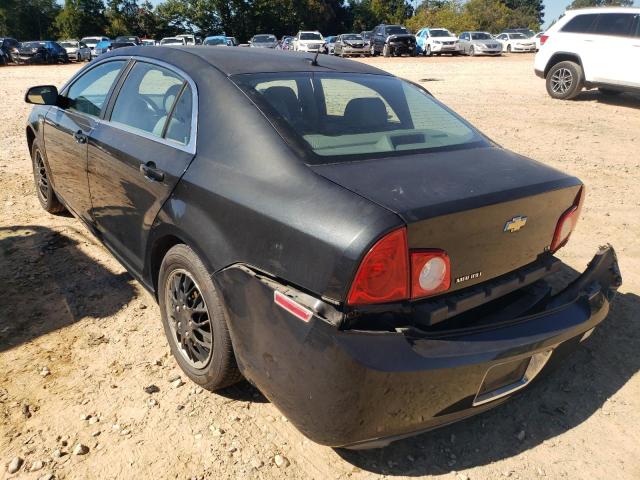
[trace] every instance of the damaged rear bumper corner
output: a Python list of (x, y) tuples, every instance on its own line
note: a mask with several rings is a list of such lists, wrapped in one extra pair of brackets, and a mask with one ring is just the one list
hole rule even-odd
[(223, 293), (229, 316), (229, 327), (239, 365), (245, 376), (261, 390), (289, 419), (302, 432), (316, 442), (336, 447), (373, 448), (472, 416), (500, 404), (556, 363), (561, 363), (564, 355), (576, 347), (606, 316), (621, 279), (614, 250), (607, 246), (600, 249), (582, 275), (547, 302), (544, 309), (538, 313), (487, 327), (451, 332), (433, 337), (420, 329), (408, 328), (393, 332), (339, 330), (326, 313), (315, 312), (308, 321), (302, 321), (273, 303), (275, 282), (264, 280), (247, 268), (230, 268), (217, 273), (215, 277)]

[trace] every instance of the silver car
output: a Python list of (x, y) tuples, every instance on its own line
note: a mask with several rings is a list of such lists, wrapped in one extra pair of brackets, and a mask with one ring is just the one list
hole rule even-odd
[(471, 31), (460, 33), (459, 40), (460, 51), (464, 54), (472, 56), (479, 55), (501, 55), (502, 51), (502, 44), (491, 36), (488, 32)]
[(85, 43), (74, 40), (67, 40), (59, 42), (59, 43), (66, 51), (69, 58), (71, 60), (79, 62), (91, 60), (91, 50)]
[(359, 34), (349, 33), (351, 34), (344, 34), (340, 35), (336, 38), (333, 51), (334, 51), (334, 55), (346, 56), (355, 55), (368, 55), (369, 53), (363, 37)]

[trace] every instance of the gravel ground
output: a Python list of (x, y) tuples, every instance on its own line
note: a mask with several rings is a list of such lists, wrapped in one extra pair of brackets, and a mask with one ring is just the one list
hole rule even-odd
[(543, 82), (533, 75), (532, 56), (524, 54), (494, 58), (403, 58), (362, 60), (422, 84), (501, 145), (578, 176), (587, 184), (587, 199), (577, 231), (560, 255), (567, 264), (581, 272), (599, 245), (608, 242), (616, 246), (625, 283), (606, 323), (556, 372), (509, 403), (481, 416), (371, 452), (347, 452), (319, 446), (303, 438), (260, 393), (245, 383), (218, 394), (203, 391), (181, 375), (167, 348), (155, 302), (74, 218), (48, 216), (39, 207), (33, 188), (24, 130), (29, 108), (22, 101), (25, 87), (36, 84), (62, 84), (78, 66), (9, 67), (0, 69), (0, 122), (3, 132), (0, 164), (0, 478), (339, 478), (414, 477), (454, 479), (539, 478), (640, 479), (640, 324), (640, 214), (640, 97), (626, 94), (609, 99), (588, 91), (572, 102), (553, 101), (545, 94)]

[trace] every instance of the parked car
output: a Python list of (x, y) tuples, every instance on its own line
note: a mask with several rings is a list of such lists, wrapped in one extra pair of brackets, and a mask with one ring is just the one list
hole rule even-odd
[(502, 46), (502, 50), (509, 53), (514, 52), (535, 52), (536, 46), (535, 39), (528, 37), (521, 33), (505, 33), (503, 32), (496, 37)]
[(237, 41), (236, 37), (226, 37), (229, 42), (231, 42), (231, 46), (238, 46), (239, 44), (238, 39)]
[[(141, 45), (142, 45), (142, 42), (139, 37), (135, 36), (119, 36), (115, 38), (115, 40), (111, 43), (116, 44), (122, 43), (125, 44), (132, 44), (136, 46)], [(118, 47), (113, 47), (116, 48), (120, 48)]]
[(290, 36), (283, 36), (279, 42), (277, 47), (276, 48), (276, 49), (281, 50), (292, 50), (293, 48), (293, 43), (294, 37)]
[(361, 37), (362, 36), (366, 46), (369, 48), (370, 48), (371, 39), (372, 33), (372, 31), (364, 31), (360, 32)]
[[(177, 37), (166, 37), (162, 39), (161, 38), (160, 45), (187, 45), (187, 40), (183, 37), (179, 37), (175, 36)], [(220, 37), (223, 38), (225, 37)]]
[(531, 38), (536, 34), (531, 29), (527, 28), (514, 28), (512, 29), (505, 29), (501, 32), (504, 33), (519, 33), (523, 35), (527, 38)]
[(65, 49), (58, 43), (54, 41), (30, 41), (28, 42), (23, 42), (19, 45), (17, 53), (17, 59), (19, 63), (27, 64), (44, 63), (48, 64), (59, 63), (69, 63), (69, 57)]
[(55, 214), (66, 209), (84, 222), (156, 300), (171, 350), (186, 376), (207, 389), (217, 390), (246, 377), (310, 439), (329, 446), (374, 447), (486, 411), (521, 390), (579, 346), (605, 318), (621, 279), (612, 247), (601, 247), (584, 273), (564, 289), (558, 283), (564, 276), (555, 253), (570, 239), (584, 202), (584, 188), (579, 179), (499, 147), (419, 86), (367, 65), (328, 56), (318, 66), (305, 56), (240, 48), (231, 56), (221, 49), (134, 48), (115, 50), (83, 68), (58, 91), (54, 86), (32, 87), (25, 96), (34, 106), (26, 127), (26, 140), (32, 159), (37, 198), (44, 209)]
[(94, 52), (94, 50), (97, 44), (102, 41), (109, 41), (111, 40), (107, 37), (101, 36), (87, 36), (89, 37), (84, 37), (79, 41), (85, 44), (91, 49), (92, 53), (92, 58), (95, 58), (97, 56)]
[(142, 38), (144, 39), (139, 39), (141, 40), (141, 44), (145, 46), (153, 46), (157, 45), (157, 44), (156, 40), (152, 39)]
[(381, 53), (386, 57), (398, 55), (407, 54), (414, 57), (417, 53), (416, 37), (410, 33), (404, 26), (398, 25), (390, 25), (380, 24), (372, 32), (370, 44), (370, 54), (374, 56)]
[(17, 63), (17, 59), (19, 42), (13, 38), (3, 37), (0, 40), (0, 65), (5, 65), (9, 63)]
[(471, 32), (464, 32), (460, 34), (458, 42), (461, 53), (471, 56), (480, 55), (501, 55), (502, 51), (502, 46), (500, 42), (492, 38), (491, 34), (484, 32), (473, 31)]
[(446, 53), (454, 55), (458, 55), (461, 52), (458, 37), (457, 37), (446, 29), (442, 28), (423, 28), (417, 32), (416, 37), (418, 48), (418, 52), (426, 56), (438, 55)]
[(339, 35), (336, 39), (334, 49), (334, 54), (344, 57), (346, 56), (361, 55), (369, 55), (369, 50), (365, 44), (363, 37), (359, 34), (352, 33), (346, 34)]
[(112, 44), (110, 40), (102, 40), (96, 44), (92, 52), (92, 56), (93, 58), (97, 58), (99, 56), (112, 50)]
[(333, 55), (334, 53), (334, 49), (337, 36), (325, 36), (324, 38), (324, 42), (321, 48), (321, 53)]
[(277, 45), (278, 42), (276, 36), (271, 34), (259, 34), (253, 36), (249, 42), (251, 48), (265, 48), (274, 49)]
[(199, 37), (196, 36), (192, 34), (180, 34), (175, 36), (177, 38), (183, 38), (185, 41), (184, 45), (194, 45), (201, 44), (202, 42)]
[(79, 62), (84, 61), (91, 61), (91, 49), (87, 45), (76, 40), (65, 40), (58, 43), (64, 48), (68, 55), (70, 60)]
[(535, 71), (538, 76), (545, 78), (547, 91), (551, 97), (558, 99), (572, 99), (584, 88), (597, 88), (604, 94), (611, 95), (626, 91), (640, 91), (640, 8), (598, 8), (590, 9), (570, 10), (540, 38), (541, 47), (535, 59)]
[(316, 52), (320, 51), (324, 43), (324, 39), (322, 35), (317, 31), (299, 31), (294, 38), (293, 43), (293, 51), (312, 52)]
[(207, 46), (229, 46), (229, 41), (226, 36), (222, 35), (216, 35), (214, 36), (209, 36), (205, 38), (203, 44)]

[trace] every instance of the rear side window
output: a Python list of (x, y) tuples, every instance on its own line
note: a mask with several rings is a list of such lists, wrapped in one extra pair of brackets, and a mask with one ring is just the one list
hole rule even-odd
[(68, 109), (94, 116), (99, 116), (107, 96), (120, 71), (126, 62), (124, 61), (112, 61), (100, 65), (90, 70), (81, 76), (71, 85), (66, 94), (68, 105)]
[(131, 69), (114, 105), (111, 117), (111, 121), (120, 123), (132, 128), (151, 134), (158, 137), (162, 137), (169, 116), (185, 82), (183, 78), (171, 71), (160, 66), (139, 62)]
[(561, 30), (562, 32), (573, 33), (590, 33), (593, 25), (595, 21), (598, 16), (597, 14), (585, 14), (583, 15), (577, 15), (566, 24)]
[(187, 85), (177, 101), (169, 119), (166, 129), (165, 138), (176, 142), (186, 146), (189, 142), (191, 131), (192, 107), (193, 104), (191, 88)]
[(616, 13), (607, 13), (598, 15), (598, 18), (593, 29), (593, 33), (596, 34), (614, 36), (631, 36), (635, 33), (633, 29), (637, 15), (632, 14)]

